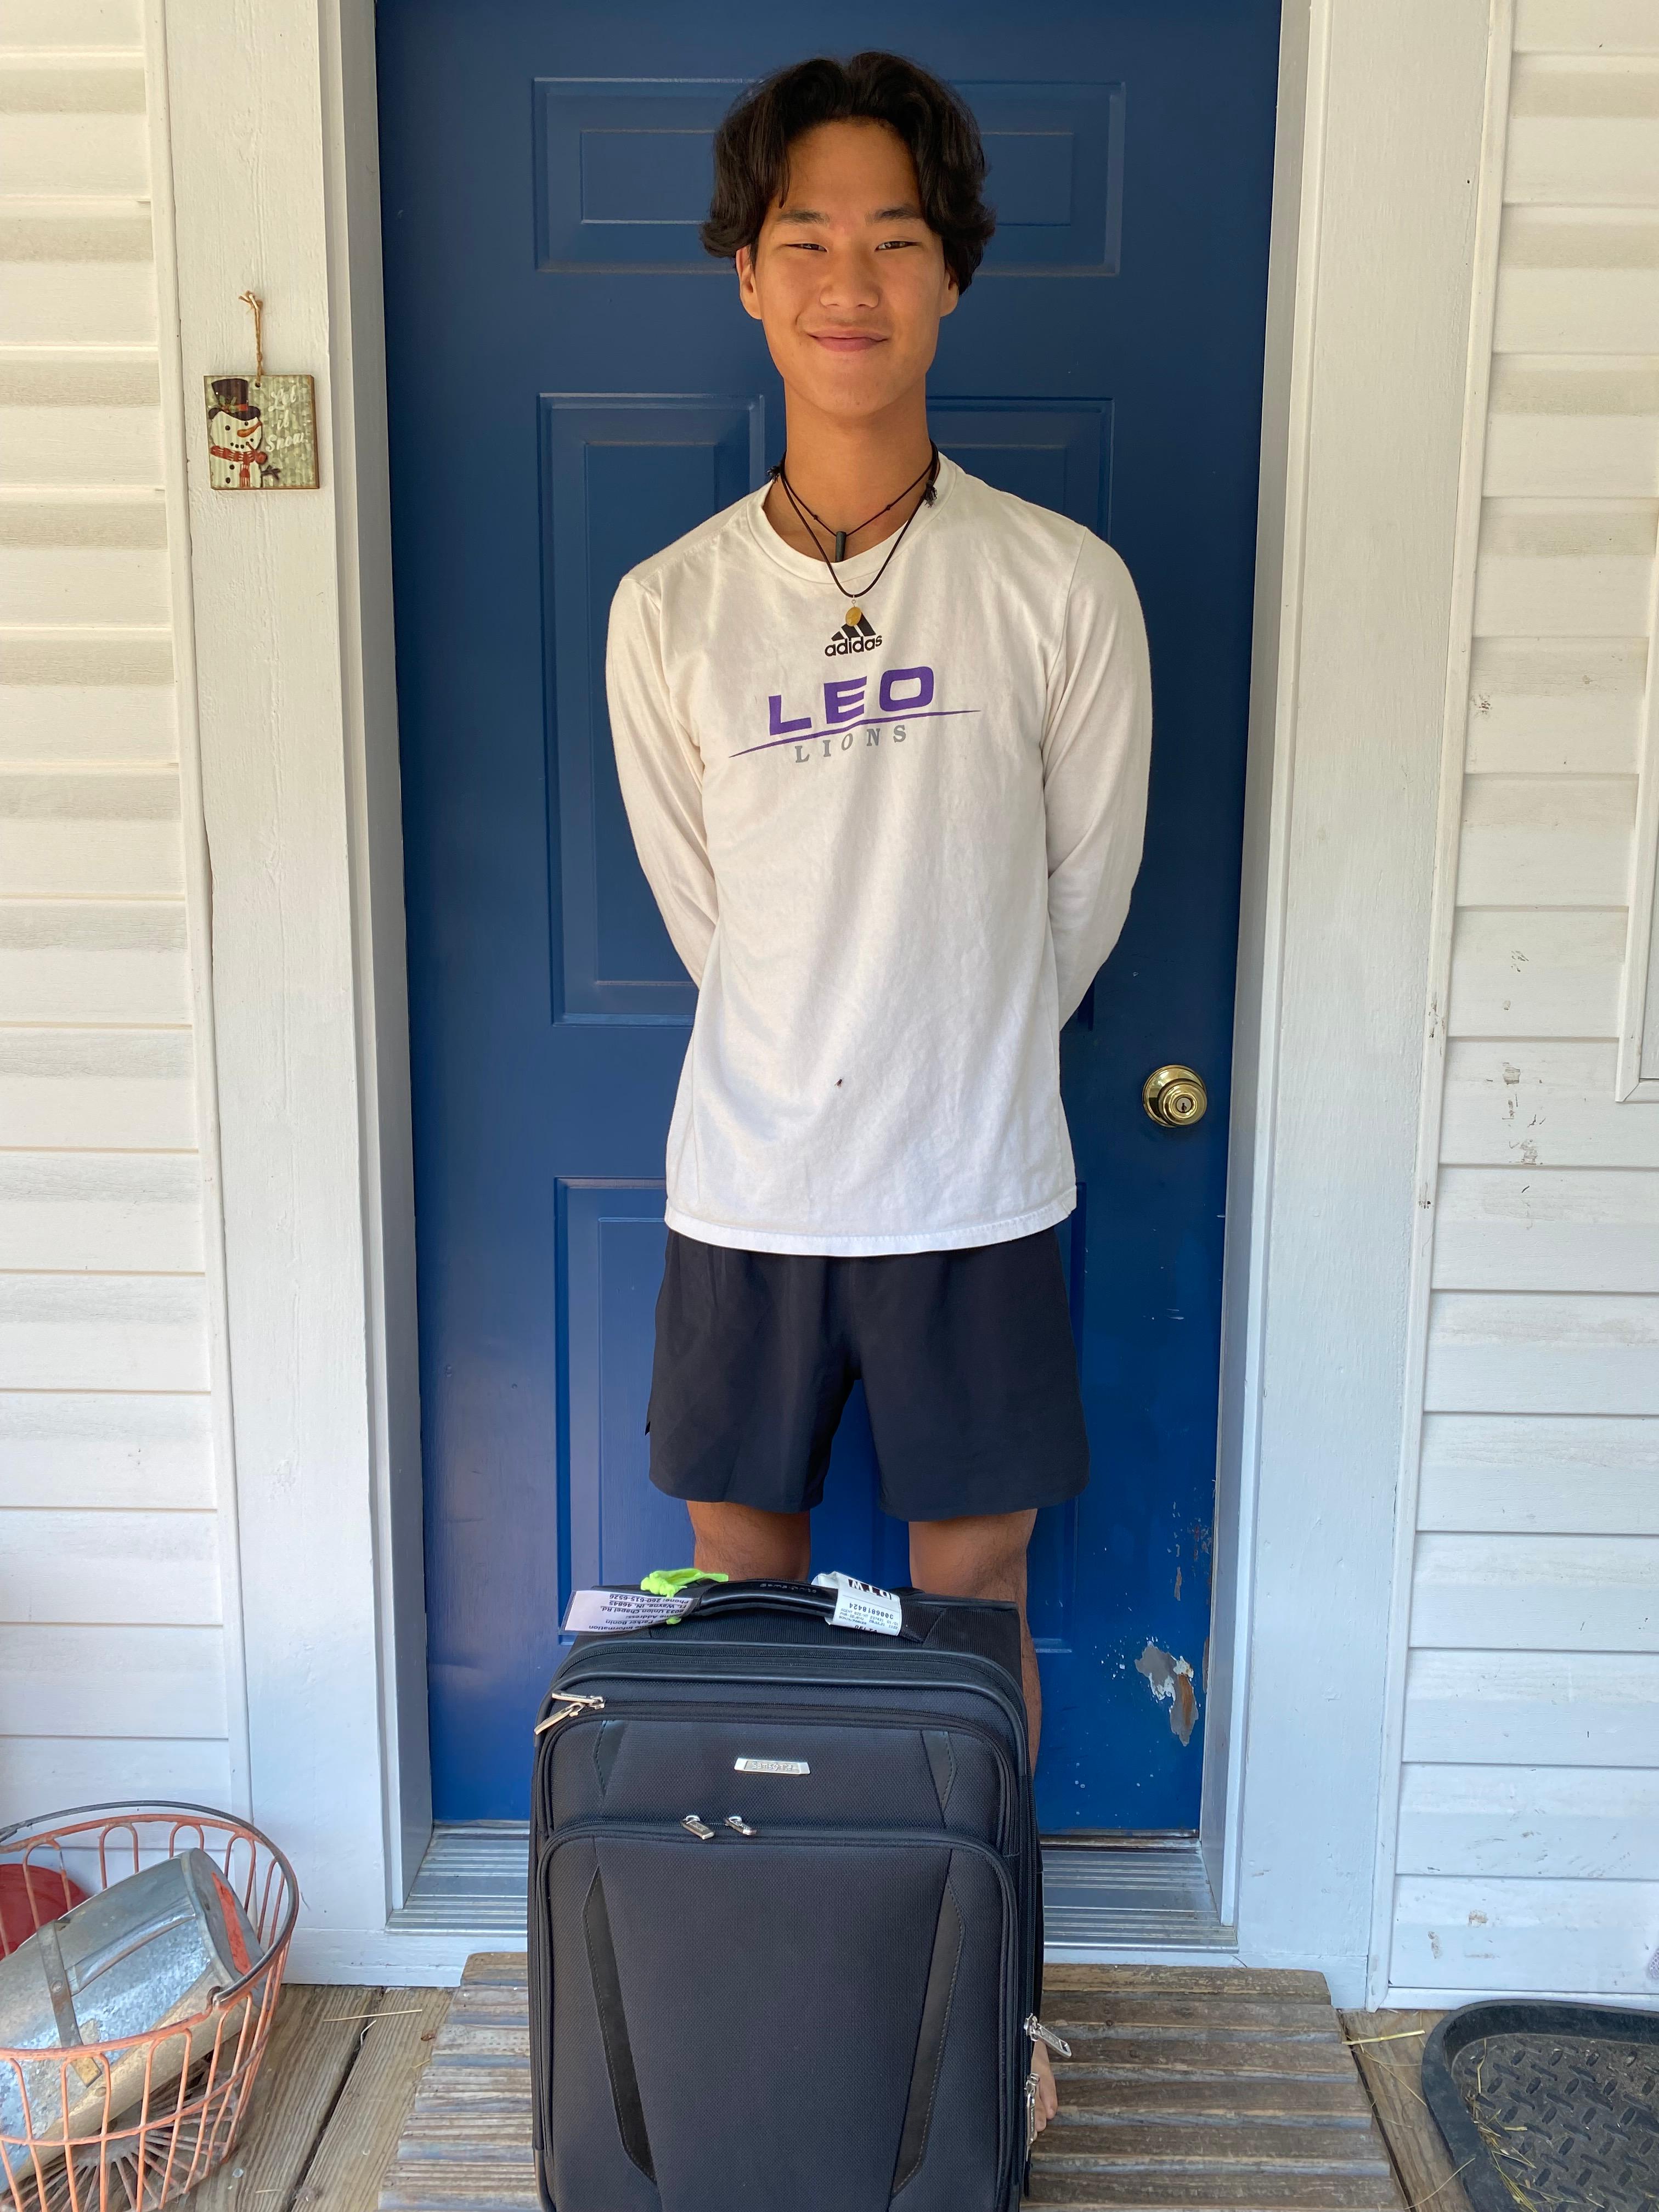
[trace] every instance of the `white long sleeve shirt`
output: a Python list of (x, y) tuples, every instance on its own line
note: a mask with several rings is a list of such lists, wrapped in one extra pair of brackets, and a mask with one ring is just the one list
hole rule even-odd
[[(784, 544), (753, 493), (628, 574), (611, 609), (606, 687), (620, 781), (641, 863), (699, 997), (667, 1142), (667, 1224), (703, 1243), (770, 1252), (871, 1255), (963, 1248), (1015, 1238), (1060, 1222), (1075, 1205), (1074, 1166), (1059, 1091), (1059, 1033), (1119, 936), (1141, 854), (1151, 734), (1145, 629), (1134, 588), (1118, 555), (1079, 525), (993, 489), (944, 459), (935, 489), (866, 605), (837, 593), (823, 562)], [(839, 566), (844, 582), (868, 585), (891, 541)]]

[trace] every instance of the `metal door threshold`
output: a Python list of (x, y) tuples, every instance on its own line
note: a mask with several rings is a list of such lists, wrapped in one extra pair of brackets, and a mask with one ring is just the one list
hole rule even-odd
[[(1218, 1919), (1195, 1839), (1179, 1838), (1116, 1845), (1109, 1841), (1044, 1847), (1045, 1951), (1049, 1959), (1089, 1962), (1106, 1954), (1193, 1959), (1194, 1954), (1230, 1958), (1235, 1952), (1235, 1932)], [(525, 1941), (528, 1824), (493, 1821), (436, 1826), (405, 1905), (390, 1917), (393, 1933), (476, 1939), (479, 1948), (514, 1948)]]
[(1043, 1844), (1044, 1955), (1052, 1960), (1091, 1962), (1104, 1953), (1133, 1953), (1138, 1959), (1171, 1954), (1188, 1959), (1194, 1953), (1231, 1957), (1236, 1949), (1236, 1929), (1219, 1921), (1196, 1838), (1176, 1838)]
[(514, 1948), (526, 1940), (529, 1831), (528, 1822), (484, 1821), (436, 1826), (404, 1907), (391, 1915), (389, 1924), (393, 1932), (422, 1935), (465, 1935), (507, 1940)]

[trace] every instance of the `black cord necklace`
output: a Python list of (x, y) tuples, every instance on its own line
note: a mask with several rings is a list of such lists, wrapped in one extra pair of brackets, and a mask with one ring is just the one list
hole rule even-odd
[(935, 473), (939, 459), (937, 448), (930, 442), (930, 461), (899, 494), (862, 522), (846, 531), (835, 530), (793, 490), (787, 477), (787, 453), (773, 472), (781, 479), (787, 493), (804, 518), (809, 515), (834, 542), (834, 560), (844, 560), (847, 538), (858, 533), (896, 506), (925, 479)]
[[(890, 501), (850, 531), (834, 531), (799, 497), (786, 475), (787, 454), (772, 472), (780, 483), (839, 592), (850, 600), (854, 595), (840, 581), (834, 562), (845, 558), (846, 540), (902, 502), (920, 484), (927, 481), (927, 490), (894, 538), (893, 544), (876, 574), (865, 587), (864, 597), (874, 590), (922, 507), (933, 503), (940, 455), (936, 446), (930, 441), (930, 461), (927, 467)], [(834, 559), (825, 551), (810, 525), (814, 522), (836, 541)], [(846, 620), (850, 629), (858, 626), (860, 609), (852, 606)]]

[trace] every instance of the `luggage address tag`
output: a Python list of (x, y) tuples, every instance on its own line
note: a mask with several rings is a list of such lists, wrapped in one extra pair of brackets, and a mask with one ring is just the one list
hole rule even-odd
[(836, 1601), (829, 1625), (891, 1636), (900, 1635), (902, 1626), (902, 1602), (896, 1594), (867, 1583), (837, 1571), (814, 1577), (814, 1587), (836, 1589)]
[(665, 1596), (629, 1589), (592, 1589), (573, 1592), (562, 1629), (566, 1634), (618, 1632), (653, 1626), (672, 1620), (677, 1620), (690, 1609), (690, 1601), (683, 1596)]
[(729, 1578), (722, 1572), (694, 1569), (654, 1570), (643, 1578), (638, 1589), (591, 1588), (573, 1592), (562, 1626), (562, 1633), (616, 1633), (677, 1621), (695, 1607), (696, 1592), (690, 1598), (684, 1594), (699, 1583), (722, 1584)]

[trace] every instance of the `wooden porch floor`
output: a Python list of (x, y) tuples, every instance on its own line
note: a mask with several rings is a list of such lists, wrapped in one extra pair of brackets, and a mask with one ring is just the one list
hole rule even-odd
[[(1437, 2014), (1335, 2012), (1317, 1975), (1198, 1968), (1050, 1967), (1044, 2009), (1073, 2041), (1073, 2062), (1061, 2064), (1064, 2119), (1045, 2136), (1033, 2174), (1033, 2203), (1089, 2212), (1468, 2212), (1465, 2200), (1416, 2087), (1422, 2037)], [(197, 2212), (536, 2212), (530, 2161), (523, 1954), (475, 1956), (459, 1991), (291, 1985), (285, 1992), (240, 2152), (195, 2195)]]

